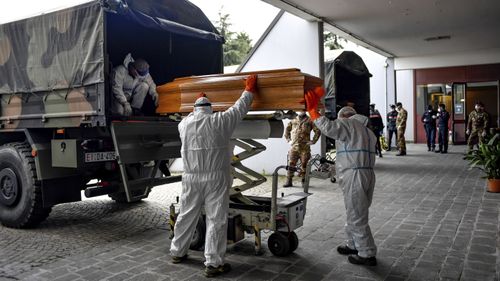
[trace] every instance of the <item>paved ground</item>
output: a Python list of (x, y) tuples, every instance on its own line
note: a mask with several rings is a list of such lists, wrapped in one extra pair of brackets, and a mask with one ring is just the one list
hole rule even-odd
[[(223, 278), (230, 280), (499, 280), (500, 260), (498, 256), (500, 247), (499, 228), (500, 195), (486, 192), (486, 184), (477, 170), (469, 171), (462, 157), (463, 147), (452, 147), (447, 155), (429, 153), (420, 145), (409, 145), (408, 157), (396, 157), (394, 152), (387, 152), (382, 159), (378, 159), (376, 167), (377, 180), (370, 221), (379, 250), (377, 267), (369, 268), (351, 265), (334, 248), (343, 241), (344, 207), (339, 186), (326, 180), (313, 179), (304, 227), (298, 230), (300, 245), (294, 254), (285, 258), (276, 258), (267, 251), (261, 256), (253, 255), (253, 242), (250, 238), (228, 248), (227, 260), (233, 265), (233, 271)], [(202, 280), (203, 255), (192, 251), (190, 262), (180, 265), (170, 264), (167, 219), (168, 206), (180, 192), (178, 184), (156, 188), (145, 202), (132, 205), (119, 205), (104, 197), (56, 206), (48, 219), (36, 230), (16, 230), (0, 227), (0, 280)], [(269, 184), (253, 191), (257, 193), (269, 192)], [(288, 189), (283, 192), (292, 192), (298, 189)]]

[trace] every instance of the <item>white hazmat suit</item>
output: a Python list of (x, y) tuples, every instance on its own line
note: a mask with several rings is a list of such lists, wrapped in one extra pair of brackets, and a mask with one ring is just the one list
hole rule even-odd
[(252, 92), (245, 91), (235, 104), (224, 112), (213, 113), (208, 99), (204, 97), (198, 98), (195, 104), (195, 110), (182, 120), (178, 126), (182, 143), (181, 154), (183, 160), (184, 170), (180, 203), (180, 213), (177, 219), (174, 230), (174, 238), (171, 245), (171, 255), (178, 257), (186, 255), (200, 215), (202, 206), (205, 205), (207, 231), (206, 229), (205, 252), (206, 266), (218, 267), (224, 264), (223, 258), (226, 250), (227, 238), (227, 220), (229, 204), (229, 189), (232, 184), (230, 138), (237, 125), (247, 113), (250, 108), (253, 98)]
[(376, 256), (376, 246), (368, 223), (369, 217), (369, 210), (372, 200), (375, 182), (375, 175), (373, 169), (375, 162), (376, 155), (375, 151), (376, 137), (366, 126), (368, 119), (366, 116), (356, 114), (348, 118), (340, 118), (332, 121), (325, 117), (321, 117), (315, 120), (315, 124), (321, 131), (325, 135), (336, 140), (336, 146), (337, 152), (336, 165), (337, 173), (339, 176), (339, 184), (343, 191), (345, 207), (347, 216), (345, 230), (347, 238), (347, 246), (352, 249), (356, 249), (359, 256), (364, 258)]
[(143, 76), (132, 77), (129, 72), (128, 65), (134, 61), (130, 53), (125, 58), (123, 64), (114, 68), (112, 72), (112, 85), (113, 101), (111, 110), (113, 115), (117, 115), (128, 116), (132, 115), (132, 108), (141, 111), (145, 98), (149, 94), (157, 107), (158, 103), (158, 95), (156, 91), (156, 85), (153, 80), (153, 79), (149, 73)]

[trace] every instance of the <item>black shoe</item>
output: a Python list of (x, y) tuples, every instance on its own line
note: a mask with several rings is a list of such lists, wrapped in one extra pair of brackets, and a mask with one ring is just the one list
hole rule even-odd
[(434, 152), (435, 151), (435, 147), (432, 147), (431, 151)]
[(168, 167), (168, 161), (164, 160), (161, 160), (159, 165), (159, 169), (164, 176), (167, 177), (171, 176), (171, 174)]
[(442, 154), (446, 154), (448, 152), (446, 151), (441, 151)]
[(231, 271), (231, 267), (230, 264), (226, 263), (225, 264), (217, 267), (209, 266), (206, 267), (204, 271), (204, 276), (208, 278), (216, 277), (217, 276), (228, 272)]
[(187, 260), (188, 256), (187, 254), (181, 257), (173, 256), (172, 257), (172, 263), (176, 264), (181, 263), (186, 260)]
[(437, 153), (441, 153), (441, 150), (436, 150), (433, 152)]
[(376, 257), (369, 257), (367, 258), (361, 257), (356, 254), (357, 255), (349, 255), (348, 260), (350, 263), (358, 265), (376, 266), (377, 264), (377, 262)]
[(338, 252), (343, 255), (357, 255), (358, 253), (358, 251), (354, 249), (349, 248), (347, 245), (340, 245), (342, 246), (338, 246), (337, 249)]
[(428, 151), (431, 151), (431, 149), (432, 148), (428, 147)]
[(401, 152), (397, 154), (395, 155), (397, 156), (404, 156), (407, 154), (405, 152)]
[(287, 178), (287, 180), (285, 184), (283, 186), (284, 188), (288, 187), (292, 187), (293, 185), (292, 179), (291, 178)]

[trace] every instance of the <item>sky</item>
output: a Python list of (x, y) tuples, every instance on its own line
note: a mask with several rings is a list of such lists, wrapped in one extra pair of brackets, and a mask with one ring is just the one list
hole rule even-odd
[[(272, 6), (259, 0), (189, 0), (201, 9), (214, 24), (218, 19), (218, 14), (221, 8), (224, 14), (230, 14), (229, 20), (232, 24), (231, 30), (235, 32), (246, 31), (249, 35), (254, 45), (272, 21), (279, 11), (279, 9)], [(0, 14), (0, 24), (36, 15), (42, 12), (52, 11), (75, 5), (79, 3), (88, 2), (89, 0), (16, 0), (4, 0), (1, 5)]]

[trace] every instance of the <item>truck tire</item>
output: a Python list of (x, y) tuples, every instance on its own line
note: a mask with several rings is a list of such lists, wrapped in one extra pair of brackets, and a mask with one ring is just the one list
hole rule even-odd
[(5, 226), (15, 228), (27, 228), (34, 227), (47, 218), (52, 208), (44, 208), (40, 183), (37, 180), (35, 162), (31, 153), (32, 150), (30, 145), (26, 143), (17, 142), (7, 144), (0, 147), (0, 222)]

